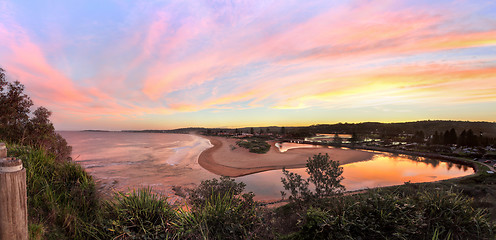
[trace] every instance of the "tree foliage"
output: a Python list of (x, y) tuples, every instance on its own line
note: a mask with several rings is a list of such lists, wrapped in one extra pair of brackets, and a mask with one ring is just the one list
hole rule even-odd
[(249, 152), (262, 154), (267, 153), (270, 149), (271, 147), (272, 146), (262, 139), (256, 138), (252, 138), (250, 139), (237, 141), (236, 144), (241, 147), (245, 148), (249, 150)]
[(371, 190), (364, 194), (349, 196), (330, 201), (317, 207), (310, 207), (303, 215), (301, 230), (296, 234), (290, 239), (421, 239), (494, 239), (495, 226), (486, 211), (474, 208), (472, 199), (455, 192), (442, 190), (426, 191), (415, 191), (411, 193), (404, 193), (379, 189), (380, 190)]
[(26, 134), (27, 129), (26, 128), (29, 122), (29, 118), (30, 108), (33, 104), (30, 98), (24, 92), (24, 87), (20, 82), (16, 81), (12, 83), (6, 80), (4, 71), (1, 67), (0, 70), (0, 134), (3, 139), (11, 141), (22, 141)]
[[(323, 154), (318, 154), (307, 160), (306, 171), (309, 175), (309, 179), (304, 179), (301, 175), (287, 171), (286, 169), (283, 169), (283, 173), (286, 177), (281, 178), (284, 188), (290, 192), (289, 199), (294, 202), (301, 203), (335, 195), (340, 193), (346, 189), (342, 184), (341, 185), (343, 169), (339, 164), (339, 162), (330, 159), (328, 154), (322, 155)], [(311, 182), (315, 188), (315, 191), (311, 191), (309, 187)]]
[(203, 206), (212, 196), (223, 195), (227, 193), (237, 196), (241, 194), (245, 188), (246, 184), (242, 182), (238, 183), (233, 179), (225, 176), (223, 176), (218, 179), (215, 178), (210, 180), (206, 180), (202, 181), (200, 185), (196, 188), (189, 191), (189, 202), (194, 206)]
[(34, 105), (32, 101), (28, 95), (24, 93), (24, 86), (18, 81), (10, 82), (6, 80), (5, 71), (0, 67), (0, 139), (12, 142), (36, 146), (44, 149), (55, 156), (58, 161), (68, 160), (72, 150), (63, 137), (56, 133), (53, 125), (49, 119), (51, 112), (47, 109), (43, 107), (39, 107), (32, 113), (30, 108)]
[(183, 213), (179, 223), (177, 224), (178, 230), (182, 233), (178, 238), (185, 239), (270, 239), (266, 236), (270, 232), (262, 218), (260, 209), (256, 206), (256, 202), (253, 200), (254, 194), (250, 193), (241, 194), (246, 186), (243, 182), (239, 183), (228, 177), (221, 177), (220, 180), (216, 179), (202, 181), (198, 187), (190, 192), (189, 201), (192, 205), (190, 211)]

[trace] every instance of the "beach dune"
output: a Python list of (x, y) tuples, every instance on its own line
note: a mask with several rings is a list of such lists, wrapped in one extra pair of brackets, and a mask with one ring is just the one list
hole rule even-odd
[(373, 153), (356, 150), (329, 148), (325, 147), (315, 148), (303, 148), (291, 149), (285, 152), (280, 152), (273, 142), (269, 142), (271, 149), (265, 154), (252, 153), (245, 149), (236, 145), (236, 142), (240, 139), (226, 138), (221, 137), (201, 136), (209, 139), (213, 146), (201, 153), (198, 159), (198, 163), (204, 168), (213, 173), (219, 175), (233, 177), (237, 177), (264, 171), (286, 168), (297, 168), (304, 167), (309, 157), (320, 153), (329, 155), (331, 159), (339, 161), (341, 165), (362, 161), (371, 160)]

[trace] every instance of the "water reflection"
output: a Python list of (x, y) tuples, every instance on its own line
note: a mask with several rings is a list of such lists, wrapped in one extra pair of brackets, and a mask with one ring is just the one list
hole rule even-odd
[[(404, 155), (384, 154), (376, 154), (371, 160), (343, 165), (343, 175), (344, 179), (341, 183), (349, 190), (356, 190), (370, 188), (403, 184), (405, 182), (425, 182), (436, 181), (468, 175), (474, 172), (471, 168), (457, 164), (421, 157), (417, 157)], [(281, 170), (274, 170), (236, 178), (240, 181), (246, 182), (248, 191), (253, 191), (256, 195), (258, 200), (276, 199), (280, 198), (280, 191), (283, 190), (281, 179), (283, 175)], [(305, 168), (289, 170), (307, 178), (308, 174), (305, 172)]]

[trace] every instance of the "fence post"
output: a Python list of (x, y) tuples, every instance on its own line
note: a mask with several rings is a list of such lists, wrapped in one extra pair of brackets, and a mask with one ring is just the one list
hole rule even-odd
[(23, 167), (21, 159), (7, 157), (7, 150), (4, 143), (0, 143), (0, 239), (24, 240), (28, 239), (27, 199), (26, 182), (26, 171)]

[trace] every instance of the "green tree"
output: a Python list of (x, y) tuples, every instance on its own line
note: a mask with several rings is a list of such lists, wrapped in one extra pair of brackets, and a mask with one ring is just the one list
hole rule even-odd
[[(290, 193), (289, 199), (293, 202), (300, 204), (304, 202), (316, 200), (321, 198), (333, 196), (344, 191), (345, 187), (341, 183), (343, 170), (338, 161), (331, 160), (328, 154), (322, 155), (323, 154), (318, 154), (307, 160), (306, 171), (309, 175), (309, 179), (303, 179), (301, 175), (287, 171), (286, 169), (283, 169), (284, 176), (281, 180), (286, 191), (287, 189)], [(309, 184), (311, 183), (315, 186), (315, 190), (313, 193), (309, 188)], [(282, 193), (283, 196), (286, 195)]]
[(466, 146), (467, 144), (467, 134), (465, 130), (464, 129), (458, 138), (458, 145), (461, 146)]
[(30, 108), (33, 104), (30, 98), (24, 92), (24, 87), (18, 80), (12, 83), (7, 81), (5, 77), (5, 71), (0, 67), (0, 136), (5, 140), (16, 142), (23, 143), (27, 132), (26, 128), (29, 121)]
[(449, 137), (450, 138), (449, 132), (447, 129), (444, 133), (443, 138), (443, 144), (448, 145), (450, 141)]
[(445, 132), (443, 138), (443, 143), (447, 145), (452, 144), (457, 144), (458, 142), (457, 136), (456, 132), (454, 128), (451, 128), (451, 130)]
[(452, 144), (457, 144), (457, 136), (456, 132), (454, 128), (451, 128), (451, 129), (449, 133), (449, 143)]
[(343, 169), (340, 165), (338, 161), (331, 160), (328, 154), (324, 155), (320, 154), (313, 156), (312, 160), (307, 161), (306, 167), (309, 174), (309, 181), (315, 185), (315, 197), (319, 198), (331, 196), (335, 195), (335, 194), (345, 190), (345, 187), (340, 183), (343, 179), (342, 175)]
[(442, 143), (441, 137), (438, 132), (439, 131), (435, 131), (435, 132), (432, 139), (432, 144), (438, 145)]
[(252, 128), (254, 127), (250, 128), (250, 134), (254, 134), (254, 128)]
[[(7, 82), (4, 69), (0, 68), (0, 137), (1, 139), (17, 143), (33, 145), (44, 149), (55, 156), (57, 160), (63, 161), (69, 159), (72, 149), (63, 137), (56, 133), (53, 125), (49, 119), (51, 112), (44, 107), (40, 107), (31, 113), (30, 107), (34, 104), (27, 94), (24, 93), (24, 85), (17, 81), (13, 82)], [(30, 118), (30, 113), (33, 116)]]
[(473, 133), (472, 129), (469, 129), (466, 134), (466, 142), (467, 146), (474, 147), (479, 145), (479, 142), (477, 136)]

